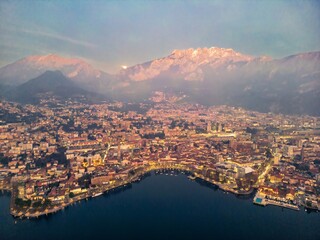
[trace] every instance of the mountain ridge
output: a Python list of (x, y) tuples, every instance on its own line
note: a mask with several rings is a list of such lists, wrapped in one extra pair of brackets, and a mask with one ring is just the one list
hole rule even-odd
[(16, 86), (24, 83), (42, 74), (47, 70), (52, 71), (58, 70), (62, 72), (65, 76), (69, 78), (73, 81), (83, 85), (89, 89), (92, 82), (106, 81), (111, 78), (111, 75), (104, 72), (95, 68), (88, 63), (83, 60), (76, 58), (70, 58), (62, 57), (58, 55), (54, 54), (49, 54), (47, 55), (34, 55), (25, 57), (18, 60), (1, 68), (0, 69), (0, 83), (12, 86)]
[[(294, 114), (303, 114), (320, 115), (320, 57), (320, 51), (295, 54), (279, 59), (275, 59), (264, 56), (252, 56), (240, 53), (232, 49), (214, 47), (205, 48), (174, 50), (167, 56), (132, 66), (122, 70), (117, 75), (111, 75), (95, 69), (81, 60), (73, 59), (61, 59), (58, 55), (32, 56), (23, 59), (27, 62), (31, 62), (31, 72), (38, 63), (42, 66), (49, 65), (49, 70), (66, 66), (61, 72), (80, 88), (93, 92), (102, 93), (116, 100), (127, 101), (144, 101), (150, 98), (155, 91), (184, 93), (193, 101), (208, 105), (226, 104), (250, 108), (254, 110), (280, 112)], [(17, 78), (21, 75), (26, 76), (23, 72), (28, 73), (29, 64), (25, 64), (19, 71), (11, 71), (12, 78)], [(3, 68), (11, 69), (6, 66), (0, 69), (0, 86), (6, 82), (2, 78)], [(88, 67), (89, 76), (79, 70)], [(16, 61), (21, 64), (22, 60)], [(99, 78), (97, 73), (101, 73)]]
[(76, 84), (66, 77), (59, 71), (46, 71), (41, 75), (26, 82), (16, 87), (9, 89), (5, 94), (8, 99), (11, 100), (24, 103), (38, 103), (42, 99), (41, 94), (49, 95), (53, 96), (57, 96), (65, 99), (83, 96), (87, 96), (91, 95), (91, 93), (77, 86)]

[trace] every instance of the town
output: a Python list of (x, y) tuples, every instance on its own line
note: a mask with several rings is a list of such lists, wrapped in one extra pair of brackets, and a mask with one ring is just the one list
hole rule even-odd
[(225, 191), (240, 195), (255, 194), (253, 202), (260, 205), (273, 205), (298, 210), (302, 207), (316, 211), (320, 209), (320, 119), (312, 116), (294, 116), (270, 113), (261, 113), (230, 106), (215, 106), (209, 107), (196, 104), (174, 102), (159, 94), (152, 102), (138, 103), (106, 102), (95, 104), (70, 99), (66, 101), (55, 98), (44, 98), (39, 105), (25, 105), (4, 101), (0, 101), (0, 189), (11, 191), (10, 213), (16, 217), (36, 217), (58, 211), (80, 200), (98, 196), (104, 193), (140, 180), (140, 178), (151, 171), (167, 169), (188, 173), (191, 179), (200, 179), (216, 186)]

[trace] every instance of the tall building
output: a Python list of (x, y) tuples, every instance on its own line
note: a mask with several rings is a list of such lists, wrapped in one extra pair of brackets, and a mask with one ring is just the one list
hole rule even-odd
[(212, 121), (208, 121), (207, 126), (207, 132), (210, 133), (212, 129), (211, 122)]
[(284, 152), (288, 157), (292, 157), (294, 154), (294, 146), (289, 145), (285, 145), (287, 146), (284, 146)]
[(278, 165), (282, 155), (280, 153), (276, 153), (275, 155), (274, 153), (273, 161), (274, 159), (274, 164), (277, 165)]
[(316, 175), (316, 179), (317, 183), (320, 183), (320, 173), (319, 173)]
[(120, 142), (119, 140), (118, 146), (117, 157), (119, 161), (121, 158), (121, 151), (120, 146)]

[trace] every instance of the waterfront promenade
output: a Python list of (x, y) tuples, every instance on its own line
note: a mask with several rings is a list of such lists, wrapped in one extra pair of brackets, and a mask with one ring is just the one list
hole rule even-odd
[(124, 187), (133, 182), (139, 181), (141, 177), (148, 173), (152, 171), (163, 170), (177, 170), (183, 172), (187, 172), (202, 180), (214, 185), (218, 186), (221, 190), (230, 192), (236, 194), (246, 195), (247, 194), (251, 194), (253, 190), (252, 188), (245, 191), (240, 191), (232, 188), (226, 184), (222, 184), (206, 177), (201, 174), (194, 168), (184, 165), (172, 163), (163, 164), (149, 165), (141, 169), (137, 168), (139, 167), (131, 169), (137, 172), (136, 173), (124, 180), (118, 180), (113, 184), (103, 185), (97, 188), (93, 191), (84, 193), (69, 199), (69, 200), (64, 202), (41, 210), (30, 207), (23, 209), (18, 209), (14, 201), (16, 195), (14, 190), (10, 189), (12, 193), (11, 200), (10, 212), (12, 216), (20, 218), (36, 218), (45, 215), (51, 214), (59, 211), (63, 209), (68, 206), (72, 205), (79, 201), (93, 197), (97, 193), (105, 193), (114, 190), (114, 189)]

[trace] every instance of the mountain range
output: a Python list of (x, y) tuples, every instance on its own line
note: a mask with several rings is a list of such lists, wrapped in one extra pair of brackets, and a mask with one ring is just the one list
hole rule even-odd
[(27, 82), (38, 77), (48, 71), (60, 71), (65, 77), (65, 81), (69, 81), (75, 85), (68, 87), (82, 89), (87, 92), (96, 92), (117, 100), (132, 101), (146, 101), (157, 91), (173, 94), (182, 94), (187, 97), (182, 101), (190, 101), (208, 105), (225, 104), (244, 107), (255, 110), (266, 112), (270, 111), (291, 114), (301, 114), (320, 115), (320, 52), (314, 52), (302, 53), (278, 59), (274, 59), (264, 56), (260, 57), (250, 56), (228, 49), (214, 47), (194, 49), (175, 50), (168, 56), (132, 66), (122, 70), (118, 73), (112, 75), (99, 70), (82, 60), (66, 58), (51, 54), (44, 56), (30, 56), (0, 68), (0, 85), (4, 96), (14, 95), (18, 100), (18, 89), (24, 88)]

